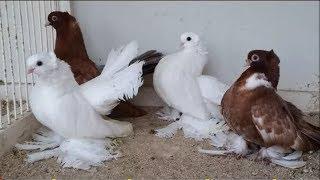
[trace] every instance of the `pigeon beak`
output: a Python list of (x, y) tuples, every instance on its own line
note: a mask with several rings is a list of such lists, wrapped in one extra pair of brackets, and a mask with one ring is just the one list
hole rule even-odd
[(34, 72), (34, 68), (30, 68), (32, 69), (28, 69), (27, 74), (30, 74)]
[(51, 24), (48, 20), (45, 24), (45, 27), (52, 25)]
[(244, 67), (250, 66), (251, 60), (247, 59), (245, 60), (246, 64), (245, 62)]

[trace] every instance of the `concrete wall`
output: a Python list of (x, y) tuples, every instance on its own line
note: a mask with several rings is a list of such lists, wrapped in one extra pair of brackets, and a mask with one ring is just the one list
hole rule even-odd
[(109, 2), (94, 2), (76, 1), (71, 3), (71, 10), (80, 23), (89, 55), (98, 64), (103, 64), (110, 49), (135, 39), (139, 42), (141, 52), (151, 49), (157, 49), (169, 53), (177, 50), (179, 43), (179, 35), (186, 31), (192, 31), (200, 35), (209, 52), (210, 61), (205, 70), (206, 74), (214, 75), (226, 83), (230, 84), (241, 74), (247, 52), (253, 49), (274, 49), (281, 59), (281, 75), (279, 87), (281, 95), (292, 101), (305, 110), (311, 111), (318, 110), (319, 106), (318, 94), (319, 86), (319, 2), (215, 2)]

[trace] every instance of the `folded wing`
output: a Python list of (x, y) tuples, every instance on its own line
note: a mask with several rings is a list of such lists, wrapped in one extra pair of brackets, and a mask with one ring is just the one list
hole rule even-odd
[(207, 100), (211, 102), (217, 104), (215, 105), (220, 105), (223, 96), (228, 89), (229, 87), (225, 84), (221, 82), (217, 79), (215, 77), (204, 75), (201, 76), (197, 78), (199, 79), (197, 79), (201, 92), (202, 96)]

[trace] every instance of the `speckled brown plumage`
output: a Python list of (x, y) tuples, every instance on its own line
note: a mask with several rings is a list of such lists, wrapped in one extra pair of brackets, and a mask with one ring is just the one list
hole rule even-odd
[[(253, 50), (248, 55), (248, 62), (250, 66), (230, 88), (225, 94), (222, 100), (222, 113), (231, 129), (238, 134), (242, 136), (248, 141), (265, 147), (269, 147), (275, 145), (283, 147), (285, 149), (292, 149), (305, 151), (319, 149), (320, 147), (320, 133), (319, 128), (312, 125), (306, 122), (300, 117), (302, 112), (291, 103), (284, 100), (276, 93), (279, 77), (279, 59), (273, 51)], [(263, 73), (272, 85), (272, 87), (260, 86), (253, 89), (245, 88), (246, 81), (253, 73)], [(251, 58), (256, 54), (259, 58)]]

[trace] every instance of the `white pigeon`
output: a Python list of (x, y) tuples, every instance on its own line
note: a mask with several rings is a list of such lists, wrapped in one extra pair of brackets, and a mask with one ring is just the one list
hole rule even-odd
[(164, 118), (177, 118), (177, 111), (182, 113), (180, 120), (174, 122), (167, 127), (162, 129), (158, 129), (156, 135), (162, 137), (172, 137), (177, 130), (182, 128), (186, 137), (190, 137), (200, 140), (204, 138), (209, 138), (211, 134), (227, 129), (227, 127), (222, 119), (219, 108), (223, 95), (227, 91), (228, 86), (222, 83), (212, 76), (202, 75), (202, 71), (208, 60), (206, 51), (200, 42), (199, 36), (194, 33), (187, 32), (181, 35), (182, 50), (178, 52), (165, 56), (156, 67), (153, 78), (154, 86), (155, 90), (160, 97), (171, 108), (171, 113), (167, 113)]
[[(137, 55), (137, 50), (138, 46), (136, 42), (131, 42), (128, 45), (110, 53), (104, 70), (101, 75), (80, 86), (76, 82), (68, 64), (56, 58), (54, 52), (37, 54), (28, 58), (27, 62), (28, 72), (33, 72), (38, 78), (30, 96), (30, 104), (34, 115), (42, 124), (53, 131), (41, 130), (39, 135), (35, 135), (36, 142), (24, 144), (18, 144), (17, 147), (21, 149), (38, 149), (42, 150), (46, 149), (55, 148), (55, 149), (36, 153), (29, 155), (29, 162), (51, 157), (58, 157), (58, 161), (66, 167), (71, 167), (83, 169), (87, 169), (92, 165), (99, 165), (104, 161), (118, 156), (112, 154), (110, 142), (106, 144), (105, 137), (125, 137), (132, 133), (133, 129), (131, 123), (118, 121), (110, 119), (104, 120), (99, 113), (103, 114), (107, 114), (118, 104), (120, 99), (130, 98), (137, 94), (139, 88), (143, 83), (141, 79), (143, 62), (137, 62), (129, 66), (131, 59)], [(110, 151), (105, 149), (107, 144)]]

